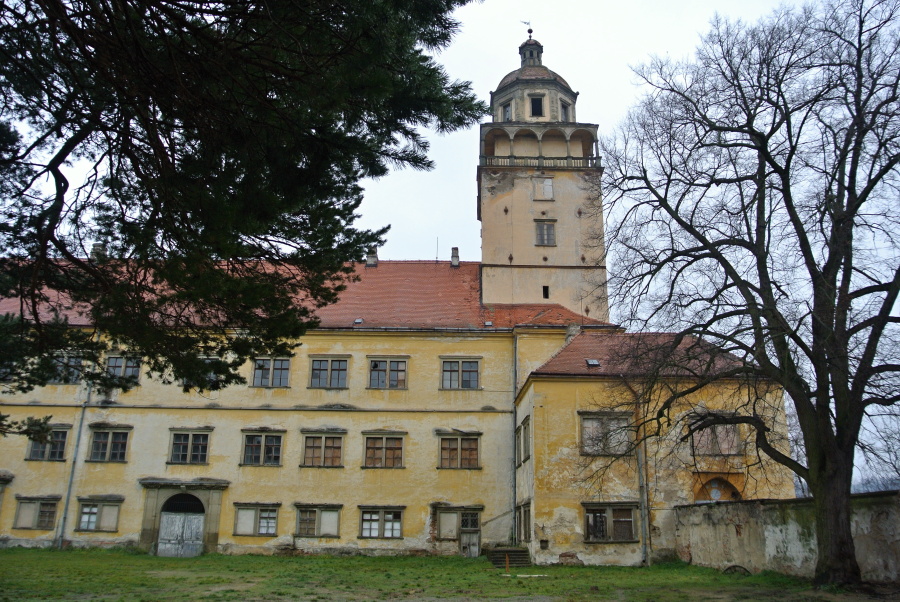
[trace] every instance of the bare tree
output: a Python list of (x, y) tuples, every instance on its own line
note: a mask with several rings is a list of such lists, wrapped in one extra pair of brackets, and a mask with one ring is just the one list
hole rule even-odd
[(635, 328), (661, 328), (713, 344), (743, 360), (743, 368), (712, 369), (689, 388), (669, 394), (673, 401), (720, 377), (763, 379), (781, 386), (793, 405), (806, 454), (804, 462), (794, 459), (769, 442), (772, 426), (747, 403), (734, 415), (712, 414), (689, 425), (696, 432), (724, 422), (755, 428), (757, 448), (805, 479), (816, 503), (818, 549), (815, 583), (853, 583), (861, 580), (850, 527), (850, 495), (855, 453), (868, 410), (882, 411), (900, 401), (897, 299), (900, 288), (900, 213), (898, 207), (900, 144), (900, 44), (897, 0), (852, 0), (779, 11), (753, 25), (716, 18), (691, 61), (679, 62), (656, 58), (636, 72), (651, 89), (612, 138), (605, 140), (604, 208), (609, 214), (610, 286), (620, 319)]

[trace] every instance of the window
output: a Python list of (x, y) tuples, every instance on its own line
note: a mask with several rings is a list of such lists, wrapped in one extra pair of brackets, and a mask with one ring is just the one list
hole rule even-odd
[(536, 231), (536, 246), (556, 246), (555, 227), (555, 221), (535, 221)]
[[(211, 369), (197, 378), (184, 378), (182, 382), (183, 388), (196, 388), (202, 390), (216, 390), (220, 388), (219, 382), (222, 378)], [(200, 358), (203, 363), (210, 365), (214, 362), (218, 361), (218, 358), (212, 357)]]
[(89, 461), (96, 462), (126, 462), (127, 443), (129, 432), (124, 430), (94, 430), (92, 434), (91, 448), (90, 452)]
[(23, 529), (53, 530), (55, 526), (58, 501), (62, 496), (30, 497), (16, 496), (18, 505), (15, 519), (14, 528)]
[(76, 531), (91, 531), (116, 532), (121, 504), (124, 500), (123, 496), (111, 495), (107, 496), (94, 496), (78, 497), (80, 505), (78, 525)]
[(502, 107), (502, 121), (512, 121), (512, 116), (511, 103), (505, 103)]
[(530, 417), (526, 416), (523, 420), (516, 432), (516, 443), (518, 455), (518, 464), (527, 461), (530, 457)]
[(360, 529), (360, 538), (402, 538), (402, 516), (404, 507), (400, 507), (360, 507), (361, 514)]
[(544, 116), (543, 103), (543, 96), (530, 97), (531, 111), (532, 117), (540, 117)]
[(407, 376), (407, 360), (379, 359), (372, 359), (370, 362), (370, 373), (369, 388), (397, 388), (401, 389), (406, 388)]
[(631, 440), (630, 415), (618, 413), (581, 413), (581, 452), (585, 455), (622, 455), (630, 452)]
[(47, 461), (65, 461), (65, 452), (68, 430), (52, 430), (48, 443), (41, 443), (34, 441), (29, 442), (30, 446), (27, 458), (28, 460)]
[(253, 387), (287, 387), (289, 384), (290, 358), (258, 358), (254, 360)]
[(480, 514), (484, 506), (462, 506), (460, 507), (442, 507), (437, 510), (437, 538), (444, 540), (452, 540), (459, 539), (459, 531), (474, 531), (476, 532), (480, 530)]
[(542, 288), (542, 295), (543, 299), (549, 299), (550, 297), (550, 287), (547, 285), (543, 285)]
[(570, 105), (564, 102), (561, 102), (560, 109), (560, 121), (564, 122), (568, 122), (570, 119)]
[(741, 449), (738, 426), (733, 424), (717, 424), (693, 433), (692, 440), (694, 453), (698, 455), (736, 455), (741, 453)]
[(72, 384), (79, 383), (81, 379), (82, 362), (82, 358), (78, 356), (59, 355), (54, 358), (54, 372), (49, 382), (60, 384)]
[(252, 433), (244, 434), (244, 440), (243, 459), (241, 465), (254, 465), (277, 466), (281, 465), (282, 449), (282, 435), (278, 434)]
[(479, 360), (475, 359), (468, 360), (466, 359), (442, 360), (442, 381), (441, 388), (446, 389), (479, 389)]
[(312, 359), (310, 388), (347, 388), (347, 379), (348, 359)]
[(479, 467), (479, 438), (462, 436), (458, 437), (448, 437), (444, 436), (440, 438), (440, 463), (439, 468), (449, 469), (450, 468), (457, 468), (466, 469)]
[(327, 433), (317, 433), (304, 435), (304, 453), (302, 466), (313, 467), (342, 467), (342, 454), (343, 434)]
[(262, 504), (248, 504), (235, 502), (235, 522), (234, 535), (263, 536), (277, 536), (277, 519), (280, 503)]
[(365, 436), (365, 468), (403, 468), (403, 437), (398, 434), (390, 436)]
[(140, 374), (141, 363), (140, 358), (120, 356), (108, 356), (106, 364), (106, 371), (111, 376), (119, 377), (131, 380), (136, 383)]
[(517, 529), (517, 538), (519, 542), (531, 542), (531, 506), (530, 501), (517, 507), (516, 517)]
[(209, 431), (205, 430), (200, 432), (195, 431), (187, 432), (172, 432), (172, 442), (170, 459), (169, 463), (174, 464), (207, 464), (209, 441), (210, 436)]
[(299, 537), (339, 537), (339, 528), (341, 505), (317, 505), (296, 503), (297, 513), (297, 525), (295, 535)]
[(553, 186), (553, 179), (543, 177), (533, 179), (534, 193), (534, 201), (552, 201), (554, 197)]
[(637, 504), (617, 504), (607, 505), (592, 503), (583, 503), (585, 511), (585, 529), (584, 534), (585, 542), (627, 542), (636, 541), (634, 526), (634, 512), (637, 508)]

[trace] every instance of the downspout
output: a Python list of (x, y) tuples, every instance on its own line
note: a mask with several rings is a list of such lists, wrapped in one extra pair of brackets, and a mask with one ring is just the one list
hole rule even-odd
[(641, 517), (641, 538), (642, 542), (641, 549), (643, 566), (651, 566), (651, 561), (649, 553), (649, 506), (645, 467), (645, 441), (641, 441), (637, 448), (637, 468), (639, 483), (639, 502)]
[(513, 383), (512, 391), (513, 395), (512, 401), (513, 405), (512, 411), (513, 423), (510, 433), (512, 440), (512, 446), (513, 452), (511, 460), (512, 466), (512, 505), (513, 527), (512, 540), (514, 544), (518, 544), (518, 522), (519, 518), (516, 511), (516, 506), (518, 498), (517, 485), (517, 466), (516, 461), (519, 451), (516, 444), (516, 430), (518, 421), (517, 416), (517, 406), (516, 402), (517, 394), (517, 377), (518, 357), (517, 344), (518, 340), (514, 327), (513, 332), (513, 350), (514, 354), (512, 371)]
[(80, 457), (80, 445), (83, 429), (83, 425), (87, 407), (91, 401), (92, 391), (93, 387), (89, 382), (86, 398), (82, 404), (72, 461), (62, 516), (61, 518), (56, 547), (62, 550), (68, 514), (72, 492), (75, 473), (76, 469), (76, 465)]

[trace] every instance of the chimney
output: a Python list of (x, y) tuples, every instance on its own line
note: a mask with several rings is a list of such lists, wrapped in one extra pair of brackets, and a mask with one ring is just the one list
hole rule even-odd
[(98, 263), (106, 259), (106, 251), (105, 246), (101, 243), (93, 243), (90, 254), (90, 258), (93, 262)]
[(459, 267), (460, 260), (459, 257), (459, 251), (458, 247), (452, 247), (451, 258), (450, 262), (452, 267)]
[(377, 249), (373, 247), (368, 250), (366, 258), (366, 267), (377, 267), (378, 263)]

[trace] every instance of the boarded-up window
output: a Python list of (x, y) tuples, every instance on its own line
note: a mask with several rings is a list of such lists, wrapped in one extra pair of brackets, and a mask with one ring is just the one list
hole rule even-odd
[(458, 539), (458, 523), (459, 513), (455, 512), (440, 512), (438, 515), (439, 520), (438, 529), (439, 538), (444, 539)]
[(277, 524), (278, 504), (259, 505), (247, 504), (236, 505), (234, 535), (276, 536), (277, 532)]

